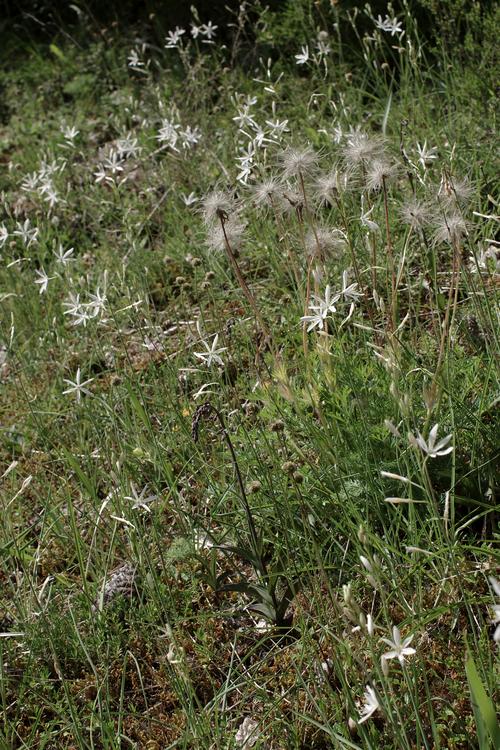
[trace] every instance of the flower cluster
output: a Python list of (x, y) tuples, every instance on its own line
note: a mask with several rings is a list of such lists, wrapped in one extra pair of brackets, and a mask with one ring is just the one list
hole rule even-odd
[[(208, 44), (212, 44), (218, 27), (210, 21), (206, 24), (198, 24), (192, 23), (190, 29), (192, 39), (201, 39), (202, 43)], [(186, 29), (178, 26), (173, 30), (171, 30), (167, 33), (165, 48), (168, 49), (177, 49), (182, 47), (183, 38), (186, 33)]]
[(326, 320), (337, 311), (338, 302), (350, 305), (347, 317), (342, 321), (341, 325), (344, 325), (352, 316), (354, 312), (356, 304), (362, 295), (358, 288), (358, 282), (349, 283), (349, 270), (344, 270), (342, 277), (342, 286), (337, 292), (332, 292), (330, 285), (326, 285), (323, 298), (313, 294), (315, 302), (309, 305), (310, 314), (306, 315), (301, 318), (301, 322), (307, 323), (307, 333), (317, 328), (323, 330)]

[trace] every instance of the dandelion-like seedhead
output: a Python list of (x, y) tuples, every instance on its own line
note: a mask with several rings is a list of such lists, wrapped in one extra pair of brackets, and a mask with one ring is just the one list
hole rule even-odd
[(467, 223), (461, 214), (457, 212), (442, 215), (435, 222), (434, 240), (436, 244), (447, 243), (453, 245), (460, 243), (461, 239), (467, 235)]
[(394, 162), (387, 159), (381, 159), (375, 158), (368, 166), (366, 174), (366, 188), (370, 191), (379, 191), (397, 178), (398, 174), (398, 165)]
[(283, 198), (283, 189), (281, 183), (277, 180), (273, 178), (270, 178), (254, 186), (252, 190), (252, 195), (254, 203), (258, 206), (273, 204), (276, 201), (281, 202)]
[(289, 147), (281, 153), (280, 158), (282, 166), (282, 174), (285, 179), (297, 176), (304, 176), (312, 173), (317, 163), (318, 156), (314, 150), (310, 147), (300, 148)]
[(467, 178), (459, 178), (443, 176), (438, 193), (438, 195), (445, 205), (451, 209), (457, 206), (466, 206), (469, 202), (473, 193), (473, 186)]
[(380, 161), (384, 154), (384, 140), (377, 136), (372, 136), (360, 131), (354, 131), (347, 135), (347, 141), (343, 149), (343, 154), (345, 162), (348, 168), (354, 169), (366, 164), (376, 158)]
[(232, 195), (226, 192), (219, 190), (214, 190), (207, 195), (203, 200), (202, 205), (202, 215), (207, 228), (216, 223), (220, 223), (221, 218), (226, 219), (235, 211), (236, 207), (235, 201)]
[(224, 227), (221, 223), (217, 224), (212, 224), (208, 226), (207, 237), (207, 244), (210, 249), (220, 252), (227, 250), (226, 243), (229, 244), (233, 252), (239, 250), (241, 246), (245, 228), (245, 224), (236, 216), (232, 216), (224, 222)]
[(317, 177), (313, 186), (314, 192), (314, 196), (320, 206), (333, 205), (337, 197), (347, 189), (348, 178), (346, 174), (334, 167), (332, 170)]
[(473, 194), (474, 189), (473, 186), (467, 178), (461, 179), (453, 179), (453, 191), (456, 202), (461, 205), (465, 205), (468, 204)]
[(432, 221), (432, 214), (428, 205), (416, 199), (410, 199), (400, 207), (400, 214), (402, 221), (413, 229), (422, 229)]
[(306, 235), (305, 240), (306, 249), (309, 256), (316, 256), (322, 259), (336, 255), (346, 247), (346, 236), (341, 230), (324, 227), (319, 227), (314, 230), (309, 230)]
[(304, 199), (302, 194), (298, 191), (286, 188), (283, 192), (283, 200), (280, 202), (279, 207), (285, 215), (295, 213), (301, 215), (304, 207)]

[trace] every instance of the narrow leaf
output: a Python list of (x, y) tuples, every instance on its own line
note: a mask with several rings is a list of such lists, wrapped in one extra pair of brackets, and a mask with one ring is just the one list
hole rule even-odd
[(500, 728), (498, 724), (493, 703), (487, 694), (485, 689), (481, 681), (477, 668), (471, 654), (469, 652), (465, 667), (472, 699), (472, 704), (476, 720), (480, 750), (487, 750), (491, 744), (486, 740), (487, 732), (491, 738), (495, 750), (500, 750)]

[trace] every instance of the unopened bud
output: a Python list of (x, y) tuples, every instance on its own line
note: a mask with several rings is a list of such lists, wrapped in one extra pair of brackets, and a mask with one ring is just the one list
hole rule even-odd
[(292, 474), (296, 471), (297, 467), (297, 466), (294, 462), (290, 461), (287, 461), (283, 463), (281, 468), (284, 473), (288, 474)]
[(371, 614), (368, 614), (367, 617), (366, 626), (367, 632), (369, 636), (373, 636), (375, 625)]
[(272, 432), (277, 432), (275, 433), (281, 432), (285, 429), (285, 425), (283, 421), (281, 420), (277, 420), (272, 423), (271, 422), (270, 428)]
[(351, 606), (352, 602), (352, 590), (351, 583), (347, 584), (344, 584), (342, 588), (343, 588), (343, 595), (346, 605)]
[(260, 491), (260, 490), (262, 486), (260, 481), (258, 480), (252, 480), (254, 481), (250, 482), (246, 489), (247, 493), (250, 494), (254, 494)]

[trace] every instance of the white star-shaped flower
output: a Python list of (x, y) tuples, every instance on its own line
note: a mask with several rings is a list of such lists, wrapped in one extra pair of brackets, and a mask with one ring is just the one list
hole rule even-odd
[(415, 649), (410, 647), (410, 643), (412, 642), (414, 636), (412, 635), (402, 640), (398, 626), (393, 626), (393, 640), (386, 638), (380, 639), (392, 649), (382, 655), (382, 660), (386, 661), (392, 659), (397, 658), (402, 666), (405, 660), (405, 657), (410, 656), (416, 653)]
[(49, 277), (43, 268), (41, 269), (35, 269), (35, 273), (36, 273), (38, 277), (34, 283), (39, 285), (39, 293), (41, 294), (47, 292), (48, 282), (56, 277)]
[(177, 26), (174, 31), (169, 31), (166, 40), (165, 48), (169, 49), (177, 47), (181, 42), (181, 36), (185, 34), (185, 30)]
[(324, 322), (329, 315), (336, 312), (336, 304), (341, 296), (337, 293), (332, 293), (330, 285), (326, 285), (324, 298), (314, 296), (318, 303), (309, 306), (310, 314), (301, 317), (301, 322), (308, 323), (307, 332), (311, 331), (316, 327), (321, 328)]
[(366, 227), (369, 231), (374, 232), (380, 232), (380, 227), (376, 222), (369, 218), (375, 208), (375, 204), (368, 211), (364, 212), (364, 199), (362, 195), (361, 202), (361, 216), (360, 218), (362, 226)]
[(427, 165), (438, 158), (437, 147), (427, 147), (427, 141), (425, 140), (422, 146), (418, 143), (416, 144), (416, 148), (419, 156), (418, 160), (421, 164), (424, 169), (426, 169)]
[(9, 234), (5, 225), (0, 225), (0, 248), (4, 246), (9, 236)]
[(200, 34), (204, 36), (210, 41), (215, 35), (215, 31), (218, 27), (217, 25), (213, 25), (211, 21), (209, 21), (208, 24), (203, 24), (199, 29)]
[(225, 347), (217, 348), (219, 334), (216, 334), (210, 347), (206, 341), (202, 340), (203, 345), (206, 347), (207, 352), (194, 352), (194, 354), (197, 358), (201, 359), (206, 366), (209, 367), (215, 362), (220, 365), (225, 365), (222, 359), (219, 355), (228, 349)]
[(192, 192), (188, 195), (184, 194), (186, 193), (181, 193), (181, 198), (184, 204), (188, 207), (192, 205), (198, 201), (198, 199), (195, 193), (193, 192)]
[(301, 47), (301, 53), (300, 53), (294, 56), (297, 62), (296, 64), (298, 65), (302, 65), (308, 62), (310, 58), (309, 55), (309, 49), (307, 45)]
[(71, 393), (75, 393), (78, 404), (81, 400), (81, 394), (84, 393), (87, 395), (92, 395), (91, 393), (85, 386), (94, 380), (93, 378), (87, 380), (83, 382), (81, 380), (81, 372), (79, 367), (76, 374), (75, 381), (71, 381), (67, 379), (63, 379), (63, 383), (64, 382), (71, 386), (63, 392), (63, 395)]
[(418, 447), (431, 458), (435, 458), (439, 456), (444, 456), (453, 451), (454, 447), (447, 444), (452, 440), (453, 435), (451, 434), (436, 442), (438, 429), (439, 425), (436, 423), (429, 432), (429, 436), (427, 442), (423, 437), (419, 431), (416, 436), (410, 435), (410, 442)]
[(53, 253), (56, 258), (57, 262), (64, 266), (68, 265), (68, 263), (75, 259), (71, 257), (75, 249), (72, 247), (65, 251), (62, 244), (59, 243), (58, 249), (53, 251)]
[(380, 705), (377, 696), (374, 690), (371, 686), (367, 685), (364, 695), (364, 704), (362, 708), (360, 718), (358, 723), (361, 724), (368, 720), (378, 709), (379, 711)]
[(389, 33), (393, 36), (404, 33), (402, 26), (402, 22), (397, 20), (397, 16), (391, 19), (387, 14), (383, 20), (379, 14), (374, 26), (385, 32)]
[[(491, 620), (492, 624), (496, 625), (495, 631), (493, 637), (494, 642), (498, 644), (500, 643), (500, 604), (496, 604), (491, 607), (491, 611), (493, 616)], [(495, 577), (490, 577), (489, 580), (492, 587), (496, 596), (500, 598), (500, 583)]]
[(346, 302), (350, 300), (356, 303), (362, 295), (363, 296), (362, 292), (357, 291), (358, 283), (354, 283), (348, 284), (349, 276), (348, 270), (344, 270), (342, 277), (342, 289), (340, 294)]

